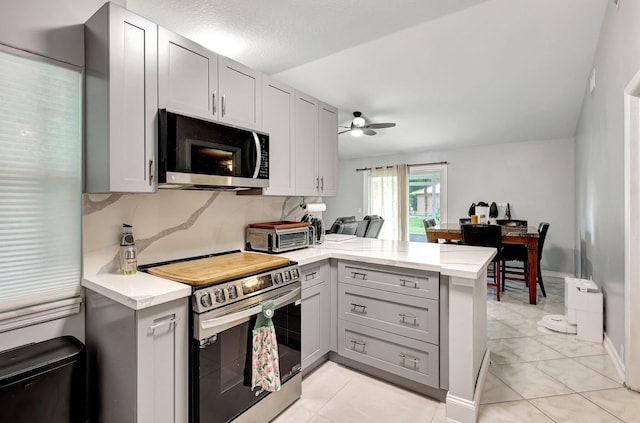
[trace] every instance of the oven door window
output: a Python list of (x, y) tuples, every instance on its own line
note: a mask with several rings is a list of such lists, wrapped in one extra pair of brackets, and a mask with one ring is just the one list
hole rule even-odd
[[(268, 392), (258, 394), (258, 389), (251, 391), (251, 372), (252, 330), (255, 325), (255, 316), (248, 321), (219, 333), (215, 342), (202, 348), (194, 341), (192, 348), (192, 407), (194, 422), (225, 423), (233, 419), (262, 399)], [(273, 319), (278, 345), (281, 380), (283, 384), (300, 370), (301, 351), (300, 324), (300, 306), (293, 303), (275, 311)]]

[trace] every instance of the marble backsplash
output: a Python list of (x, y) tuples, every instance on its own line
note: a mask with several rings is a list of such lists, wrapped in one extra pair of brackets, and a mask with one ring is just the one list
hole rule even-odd
[(300, 206), (303, 197), (276, 197), (245, 195), (237, 195), (231, 192), (211, 191), (160, 191), (153, 194), (83, 194), (83, 239), (84, 273), (117, 272), (117, 259), (122, 223), (132, 224), (138, 253), (138, 263), (142, 264), (244, 248), (245, 228), (250, 223), (278, 220), (300, 220), (305, 211)]

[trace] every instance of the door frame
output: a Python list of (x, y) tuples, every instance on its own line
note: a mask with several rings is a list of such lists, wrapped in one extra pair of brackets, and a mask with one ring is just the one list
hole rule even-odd
[(631, 80), (624, 90), (624, 162), (625, 198), (624, 202), (625, 230), (624, 248), (625, 268), (625, 340), (623, 357), (625, 370), (625, 384), (632, 389), (640, 391), (640, 307), (632, 307), (640, 301), (640, 248), (640, 70)]

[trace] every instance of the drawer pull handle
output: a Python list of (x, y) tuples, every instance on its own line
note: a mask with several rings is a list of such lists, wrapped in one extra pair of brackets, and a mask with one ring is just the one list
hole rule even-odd
[(358, 347), (362, 348), (360, 352), (365, 353), (365, 349), (367, 344), (368, 343), (355, 340), (351, 340), (352, 348), (352, 350), (357, 351), (358, 351)]
[(418, 281), (404, 279), (400, 279), (401, 285), (401, 286), (406, 287), (411, 287), (417, 289), (419, 288), (418, 283)]
[(156, 324), (149, 326), (149, 328), (152, 332), (153, 331), (158, 328), (165, 326), (169, 326), (173, 325), (177, 323), (177, 319), (174, 317), (175, 318), (168, 319)]
[(358, 304), (354, 303), (351, 303), (352, 311), (355, 312), (364, 314), (366, 311), (367, 306), (365, 305)]
[[(399, 313), (401, 323), (406, 324), (410, 324), (414, 326), (418, 326), (418, 316), (416, 315), (403, 313)], [(413, 321), (407, 321), (408, 319)]]
[(400, 357), (402, 360), (402, 366), (415, 369), (418, 369), (419, 366), (418, 366), (420, 359), (417, 357), (412, 356), (404, 353), (399, 353)]
[(355, 272), (351, 272), (353, 280), (354, 279), (366, 280), (366, 275), (365, 273)]
[(318, 273), (314, 271), (314, 272), (309, 273), (305, 275), (305, 280), (307, 281), (311, 279), (315, 279), (317, 274)]

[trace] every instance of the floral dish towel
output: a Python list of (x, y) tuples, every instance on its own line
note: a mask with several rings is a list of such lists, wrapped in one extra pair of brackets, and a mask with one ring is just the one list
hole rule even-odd
[(274, 305), (273, 301), (268, 301), (262, 304), (263, 311), (259, 314), (254, 328), (252, 333), (253, 337), (252, 348), (252, 390), (257, 387), (262, 391), (274, 392), (280, 390), (280, 378), (278, 348), (275, 329), (271, 320), (274, 312)]

